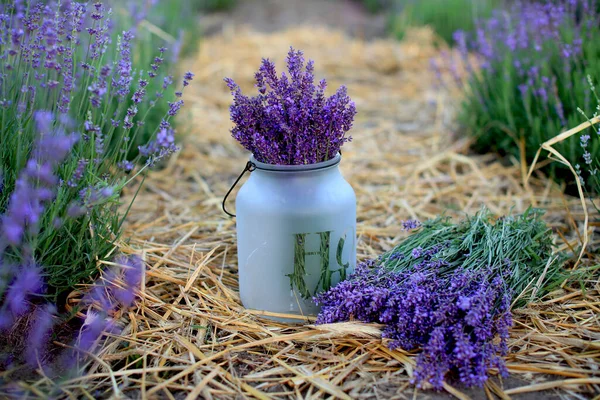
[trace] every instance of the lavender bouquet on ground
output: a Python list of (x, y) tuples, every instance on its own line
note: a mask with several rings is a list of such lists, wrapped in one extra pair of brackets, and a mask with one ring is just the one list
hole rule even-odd
[(282, 73), (278, 78), (274, 63), (265, 58), (255, 76), (259, 94), (254, 97), (244, 96), (239, 86), (230, 77), (225, 80), (234, 97), (234, 101), (230, 108), (231, 120), (236, 124), (232, 131), (232, 136), (251, 152), (258, 161), (270, 164), (289, 165), (317, 163), (331, 159), (337, 154), (344, 143), (352, 139), (345, 134), (351, 129), (356, 110), (354, 102), (348, 97), (346, 88), (342, 85), (332, 97), (325, 97), (326, 81), (322, 80), (316, 87), (314, 83), (314, 64), (312, 60), (305, 64), (302, 52), (290, 48), (287, 59), (288, 74)]
[(318, 318), (317, 323), (330, 323), (354, 319), (385, 324), (383, 336), (390, 339), (389, 347), (409, 350), (420, 349), (413, 381), (419, 386), (428, 381), (435, 389), (441, 389), (445, 380), (456, 379), (468, 386), (483, 385), (491, 368), (497, 368), (501, 374), (507, 373), (502, 358), (507, 352), (508, 330), (511, 324), (510, 306), (516, 297), (522, 303), (549, 290), (561, 280), (559, 257), (552, 257), (551, 232), (540, 218), (541, 212), (531, 209), (522, 215), (505, 217), (495, 220), (485, 208), (475, 216), (457, 224), (441, 218), (426, 222), (421, 226), (413, 221), (406, 222), (404, 227), (416, 230), (395, 248), (378, 259), (361, 263), (353, 277), (314, 299), (324, 306)]

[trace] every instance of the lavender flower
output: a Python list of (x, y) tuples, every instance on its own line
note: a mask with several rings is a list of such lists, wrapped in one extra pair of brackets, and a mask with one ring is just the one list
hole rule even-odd
[(147, 158), (147, 164), (152, 165), (161, 159), (178, 150), (178, 148), (175, 144), (175, 140), (174, 131), (169, 122), (163, 119), (159, 127), (159, 131), (157, 134), (156, 140), (151, 141), (145, 145), (138, 147), (141, 155)]
[(131, 31), (124, 31), (120, 42), (118, 46), (120, 57), (117, 64), (116, 73), (117, 78), (113, 78), (113, 86), (117, 89), (116, 93), (122, 101), (129, 92), (131, 83), (133, 79), (132, 73), (131, 50), (131, 42), (134, 36)]
[(189, 82), (193, 79), (194, 75), (192, 72), (189, 71), (184, 74), (183, 87), (184, 85), (184, 87), (189, 85)]
[(130, 307), (135, 298), (135, 291), (140, 285), (145, 268), (142, 259), (136, 256), (126, 257), (123, 256), (116, 259), (115, 263), (120, 265), (123, 270), (122, 276), (120, 280), (120, 284), (113, 282), (113, 294), (118, 301), (125, 307)]
[(10, 286), (7, 293), (5, 301), (9, 309), (12, 313), (13, 318), (21, 315), (27, 311), (29, 307), (27, 300), (30, 295), (37, 294), (42, 288), (42, 282), (40, 272), (38, 267), (32, 264), (31, 266), (27, 266), (19, 270), (14, 281)]
[(344, 143), (352, 139), (345, 134), (351, 129), (356, 110), (354, 104), (350, 99), (344, 86), (340, 87), (336, 93), (327, 99), (324, 95), (327, 82), (321, 81), (316, 87), (314, 83), (314, 68), (312, 60), (305, 64), (302, 52), (290, 48), (287, 59), (288, 75), (284, 73), (278, 78), (274, 63), (264, 58), (255, 78), (259, 94), (255, 97), (247, 97), (243, 95), (239, 86), (230, 78), (224, 79), (234, 98), (230, 108), (231, 119), (235, 124), (231, 135), (237, 140), (261, 162), (273, 164), (310, 164), (330, 159), (336, 155)]
[(183, 100), (179, 100), (174, 102), (169, 102), (169, 108), (168, 115), (171, 116), (176, 116), (182, 106), (183, 106), (184, 102)]
[[(25, 336), (28, 347), (17, 358), (36, 368), (48, 361), (47, 348), (56, 310), (44, 301), (53, 296), (61, 299), (66, 290), (98, 273), (92, 260), (105, 259), (113, 250), (112, 242), (119, 234), (124, 214), (117, 210), (119, 192), (128, 172), (140, 161), (140, 170), (145, 168), (143, 155), (129, 160), (129, 151), (146, 132), (138, 132), (146, 121), (138, 116), (138, 107), (144, 117), (155, 104), (167, 106), (145, 96), (149, 85), (148, 75), (134, 69), (135, 44), (133, 30), (117, 31), (109, 8), (102, 2), (17, 0), (0, 5), (0, 85), (3, 91), (0, 103), (6, 129), (0, 133), (0, 146), (5, 154), (0, 165), (0, 258), (0, 330), (18, 329), (21, 320), (35, 319)], [(92, 310), (77, 342), (86, 350), (101, 337), (102, 332), (116, 325), (110, 315), (132, 303), (143, 274), (143, 264), (139, 260), (127, 258), (118, 261), (123, 266), (104, 276), (110, 277), (95, 294), (105, 293), (97, 302), (81, 303), (83, 312), (99, 305), (104, 307), (99, 319), (94, 319)], [(152, 149), (149, 155), (150, 164), (175, 151), (174, 129), (167, 121), (148, 128), (158, 134), (140, 144)], [(161, 48), (149, 69), (161, 81), (166, 49)], [(176, 101), (171, 108), (172, 114), (176, 114), (184, 103)], [(184, 75), (185, 86), (193, 79), (193, 73)], [(170, 76), (165, 82), (166, 87), (173, 83)], [(106, 50), (114, 47), (116, 56)]]
[(82, 178), (86, 167), (89, 163), (87, 159), (80, 159), (78, 162), (76, 170), (74, 171), (72, 176), (70, 180), (68, 181), (67, 185), (71, 187), (77, 187), (78, 184)]
[[(323, 306), (316, 323), (329, 323), (354, 319), (366, 322), (384, 323), (383, 337), (391, 339), (388, 347), (412, 350), (421, 347), (422, 351), (418, 356), (413, 383), (420, 387), (426, 381), (439, 390), (448, 376), (456, 372), (462, 383), (468, 386), (481, 386), (486, 381), (489, 368), (499, 368), (502, 374), (507, 374), (501, 355), (506, 354), (506, 342), (511, 321), (509, 309), (511, 296), (506, 293), (501, 279), (488, 282), (489, 271), (470, 272), (459, 268), (451, 275), (442, 275), (440, 265), (431, 257), (422, 262), (411, 272), (398, 273), (390, 272), (381, 267), (374, 267), (374, 261), (360, 264), (350, 279), (319, 295), (315, 300)], [(494, 340), (497, 334), (501, 339), (497, 345)]]
[(403, 230), (408, 231), (415, 230), (413, 229), (418, 229), (421, 225), (420, 221), (416, 220), (407, 220), (402, 222), (402, 226)]
[(135, 168), (135, 164), (133, 162), (126, 160), (122, 161), (117, 164), (118, 167), (126, 172), (130, 172), (131, 171)]

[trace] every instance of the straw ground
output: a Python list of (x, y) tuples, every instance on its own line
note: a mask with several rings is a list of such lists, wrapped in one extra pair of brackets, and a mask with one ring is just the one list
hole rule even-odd
[[(303, 50), (316, 62), (318, 78), (327, 77), (331, 88), (345, 83), (359, 111), (353, 132), (354, 140), (344, 148), (341, 170), (356, 191), (358, 204), (358, 257), (365, 260), (393, 247), (403, 236), (400, 221), (410, 218), (427, 219), (443, 213), (454, 216), (475, 212), (483, 203), (497, 214), (522, 211), (530, 205), (547, 208), (546, 220), (555, 228), (558, 248), (576, 248), (586, 233), (580, 227), (584, 214), (580, 201), (567, 197), (537, 170), (526, 183), (527, 165), (490, 155), (469, 154), (469, 140), (454, 134), (453, 115), (459, 100), (452, 92), (440, 90), (428, 67), (430, 58), (439, 56), (428, 30), (412, 31), (402, 43), (386, 40), (364, 42), (324, 28), (308, 27), (270, 34), (229, 30), (203, 41), (197, 57), (184, 66), (197, 75), (185, 98), (187, 111), (179, 124), (189, 129), (181, 152), (160, 171), (150, 175), (132, 210), (120, 252), (143, 254), (148, 266), (138, 305), (119, 316), (124, 330), (104, 343), (85, 376), (68, 381), (62, 388), (68, 397), (195, 398), (219, 399), (236, 398), (419, 398), (452, 396), (482, 398), (537, 397), (542, 390), (544, 396), (591, 397), (600, 390), (600, 328), (597, 315), (600, 305), (600, 285), (596, 277), (571, 285), (524, 309), (516, 310), (507, 362), (512, 378), (505, 382), (495, 376), (483, 389), (467, 389), (446, 385), (447, 394), (417, 391), (410, 383), (416, 356), (403, 351), (390, 351), (380, 337), (379, 326), (356, 323), (314, 326), (311, 318), (299, 319), (297, 325), (277, 323), (241, 306), (237, 290), (235, 221), (226, 217), (220, 208), (222, 197), (245, 164), (248, 155), (230, 138), (228, 108), (231, 98), (221, 78), (232, 77), (246, 90), (252, 89), (252, 78), (261, 56), (272, 57), (280, 66), (290, 45)], [(76, 304), (79, 294), (74, 292), (70, 302)], [(265, 290), (269, 290), (269, 279), (265, 277)], [(48, 384), (42, 379), (35, 388)], [(591, 236), (590, 246), (598, 245)]]

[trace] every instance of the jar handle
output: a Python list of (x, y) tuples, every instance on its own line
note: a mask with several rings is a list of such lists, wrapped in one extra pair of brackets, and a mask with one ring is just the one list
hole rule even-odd
[(256, 165), (250, 161), (248, 161), (244, 169), (235, 181), (228, 191), (224, 197), (222, 204), (222, 208), (225, 213), (231, 217), (236, 217), (236, 215), (229, 212), (226, 208), (226, 201), (228, 197), (232, 191), (246, 172), (251, 172), (255, 170), (256, 169)]

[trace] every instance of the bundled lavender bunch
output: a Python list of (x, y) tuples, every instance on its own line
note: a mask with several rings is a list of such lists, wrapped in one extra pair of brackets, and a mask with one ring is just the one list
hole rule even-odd
[[(527, 157), (530, 162), (542, 143), (570, 127), (580, 124), (579, 106), (589, 111), (592, 102), (586, 76), (600, 76), (600, 65), (594, 62), (600, 55), (600, 47), (597, 38), (600, 34), (600, 16), (597, 0), (519, 1), (514, 2), (505, 10), (496, 10), (490, 18), (479, 22), (475, 34), (467, 34), (459, 30), (454, 36), (464, 65), (468, 73), (465, 80), (456, 73), (455, 80), (465, 87), (465, 99), (459, 119), (467, 129), (476, 139), (475, 148), (481, 151), (495, 150), (520, 157), (520, 143), (524, 143)], [(574, 164), (578, 162), (584, 151), (579, 145), (577, 138), (573, 137), (558, 144), (556, 148)], [(570, 172), (559, 163), (552, 163), (549, 167), (561, 178), (570, 179)], [(600, 146), (594, 142), (585, 150), (596, 158), (600, 151)], [(468, 51), (476, 53), (479, 69), (471, 65)], [(452, 72), (459, 71), (452, 65)]]
[(352, 139), (345, 134), (351, 129), (356, 110), (355, 105), (350, 99), (344, 86), (340, 87), (332, 97), (325, 97), (326, 81), (322, 80), (316, 87), (314, 83), (314, 64), (312, 60), (305, 64), (302, 52), (290, 48), (287, 59), (288, 75), (284, 72), (278, 78), (274, 63), (265, 58), (255, 76), (259, 94), (254, 97), (244, 96), (239, 86), (230, 77), (225, 80), (235, 99), (230, 108), (232, 121), (236, 124), (231, 133), (260, 162), (280, 165), (309, 164), (329, 160), (337, 154), (344, 143)]
[[(135, 69), (136, 40), (132, 30), (117, 30), (111, 18), (112, 11), (101, 1), (90, 3), (25, 0), (0, 4), (0, 229), (8, 243), (3, 249), (5, 262), (21, 264), (33, 258), (45, 275), (49, 295), (58, 296), (97, 273), (96, 261), (109, 255), (119, 237), (126, 213), (118, 210), (121, 190), (152, 165), (176, 151), (172, 121), (183, 105), (183, 100), (175, 97), (168, 102), (164, 97), (173, 85), (173, 79), (165, 69), (166, 47), (157, 48), (152, 62), (141, 67), (144, 71)], [(151, 127), (147, 116), (157, 114), (160, 102), (167, 102), (167, 109)], [(53, 153), (51, 145), (62, 149), (52, 162), (38, 158), (40, 152)], [(30, 191), (40, 192), (45, 206), (36, 203)], [(189, 72), (181, 84), (177, 96), (194, 76)], [(153, 134), (140, 145), (139, 140), (149, 129)], [(23, 193), (28, 184), (38, 187)], [(26, 246), (28, 250), (24, 254), (19, 246)], [(154, 93), (149, 92), (151, 87), (160, 88)], [(55, 137), (57, 130), (65, 133)]]
[[(482, 270), (474, 272), (460, 269), (449, 275), (440, 274), (440, 260), (436, 259), (437, 254), (431, 254), (417, 264), (411, 272), (391, 273), (382, 266), (374, 268), (374, 261), (359, 264), (352, 278), (339, 284), (328, 292), (322, 294), (315, 300), (324, 306), (316, 323), (329, 323), (354, 319), (366, 322), (384, 323), (383, 336), (390, 339), (389, 348), (401, 347), (406, 350), (423, 349), (417, 358), (414, 381), (420, 388), (423, 382), (428, 382), (436, 389), (441, 389), (444, 381), (456, 377), (467, 386), (482, 385), (487, 379), (489, 369), (497, 367), (502, 374), (507, 373), (502, 358), (508, 351), (506, 342), (511, 321), (510, 307), (510, 296), (501, 277), (494, 278), (491, 282), (487, 279), (491, 271)], [(500, 343), (494, 341), (496, 335), (500, 335)]]
[(544, 293), (561, 281), (559, 258), (553, 258), (551, 232), (541, 218), (541, 212), (531, 209), (521, 215), (503, 217), (496, 220), (485, 208), (474, 216), (455, 224), (441, 217), (421, 224), (410, 220), (403, 224), (405, 229), (415, 231), (396, 247), (375, 260), (361, 263), (354, 276), (314, 299), (323, 306), (317, 323), (329, 323), (354, 319), (385, 324), (383, 336), (391, 339), (390, 348), (400, 347), (407, 350), (421, 349), (413, 382), (419, 385), (428, 381), (436, 390), (442, 387), (444, 380), (456, 378), (468, 386), (481, 385), (486, 381), (490, 368), (497, 368), (500, 373), (506, 373), (502, 357), (508, 351), (506, 342), (511, 321), (510, 307), (514, 296), (528, 300)]

